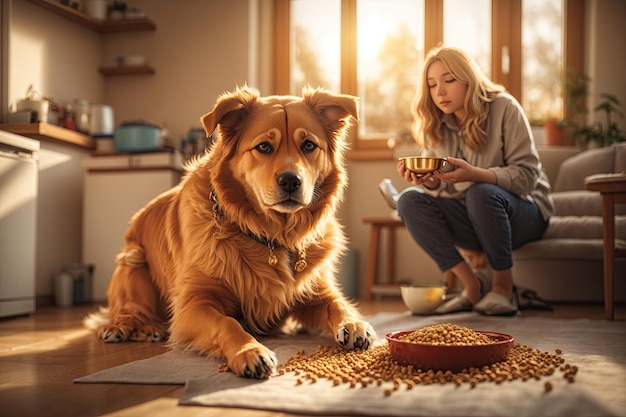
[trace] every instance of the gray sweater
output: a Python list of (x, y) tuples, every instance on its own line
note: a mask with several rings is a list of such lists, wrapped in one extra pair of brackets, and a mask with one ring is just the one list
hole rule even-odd
[[(439, 147), (430, 149), (425, 155), (441, 157), (451, 156), (464, 159), (473, 166), (490, 169), (495, 172), (498, 186), (529, 201), (534, 201), (538, 206), (544, 219), (548, 220), (554, 209), (550, 194), (551, 187), (542, 166), (531, 129), (523, 109), (514, 97), (506, 93), (499, 93), (492, 103), (488, 103), (489, 113), (485, 128), (487, 139), (477, 153), (465, 146), (464, 133), (459, 130), (453, 115), (443, 115), (440, 129), (444, 140)], [(466, 190), (474, 183), (468, 182), (449, 184), (441, 182), (440, 186), (432, 190), (424, 188), (426, 192), (442, 197), (464, 199)]]

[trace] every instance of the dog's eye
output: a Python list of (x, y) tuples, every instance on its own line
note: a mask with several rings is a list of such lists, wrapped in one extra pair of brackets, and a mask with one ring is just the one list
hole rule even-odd
[(255, 147), (255, 149), (261, 153), (266, 154), (270, 154), (272, 151), (272, 145), (268, 142), (262, 142)]
[(317, 144), (310, 140), (305, 140), (302, 144), (301, 148), (304, 153), (310, 153), (317, 149)]

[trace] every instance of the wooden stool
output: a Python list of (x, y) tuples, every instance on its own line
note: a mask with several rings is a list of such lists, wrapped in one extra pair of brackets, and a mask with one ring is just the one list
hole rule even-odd
[[(394, 284), (395, 276), (396, 240), (395, 242), (396, 229), (400, 227), (405, 227), (402, 221), (393, 219), (388, 217), (362, 218), (363, 223), (370, 225), (370, 240), (365, 285), (365, 297), (370, 300), (373, 293), (385, 293), (398, 288), (398, 284)], [(381, 233), (381, 229), (386, 229), (387, 233), (387, 242), (386, 242), (388, 254), (387, 265), (387, 284), (377, 284), (376, 277), (378, 267)]]
[(599, 174), (590, 176), (585, 179), (586, 190), (601, 192), (602, 197), (603, 217), (603, 231), (604, 249), (603, 253), (605, 318), (608, 320), (614, 320), (614, 312), (615, 257), (626, 257), (626, 250), (615, 247), (615, 204), (622, 203), (626, 203), (626, 174)]

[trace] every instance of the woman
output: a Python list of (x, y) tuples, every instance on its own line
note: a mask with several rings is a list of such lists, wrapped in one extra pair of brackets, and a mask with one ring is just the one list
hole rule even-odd
[[(549, 195), (550, 185), (542, 167), (529, 124), (521, 105), (499, 85), (491, 81), (463, 51), (449, 47), (436, 47), (426, 56), (421, 85), (415, 97), (412, 111), (414, 119), (414, 137), (426, 156), (447, 157), (447, 168), (420, 176), (406, 169), (402, 160), (396, 165), (399, 175), (415, 186), (403, 191), (397, 199), (397, 210), (413, 238), (437, 264), (441, 271), (450, 271), (462, 282), (464, 289), (459, 295), (447, 301), (437, 310), (438, 314), (472, 310), (487, 315), (513, 315), (517, 313), (512, 270), (512, 251), (528, 242), (542, 238), (553, 208)], [(457, 248), (485, 253), (493, 277), (489, 293), (464, 259)]]

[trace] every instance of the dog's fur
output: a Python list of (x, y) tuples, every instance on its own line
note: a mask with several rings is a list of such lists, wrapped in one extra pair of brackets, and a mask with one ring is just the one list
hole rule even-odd
[(275, 371), (277, 364), (274, 354), (253, 336), (276, 333), (289, 321), (304, 329), (318, 329), (334, 335), (338, 343), (347, 348), (367, 348), (376, 336), (370, 325), (361, 320), (355, 307), (344, 297), (334, 278), (335, 264), (345, 248), (345, 235), (335, 215), (348, 179), (343, 158), (351, 122), (357, 119), (358, 103), (356, 97), (334, 94), (322, 89), (304, 89), (302, 97), (286, 96), (260, 97), (257, 89), (242, 87), (219, 97), (213, 110), (201, 118), (206, 133), (215, 137), (211, 150), (187, 167), (187, 172), (179, 185), (157, 197), (133, 217), (108, 290), (108, 308), (102, 311), (108, 324), (98, 323), (97, 313), (87, 322), (97, 323), (96, 334), (106, 342), (165, 340), (168, 334), (173, 345), (204, 354), (224, 357), (231, 371), (240, 376), (266, 378)]

